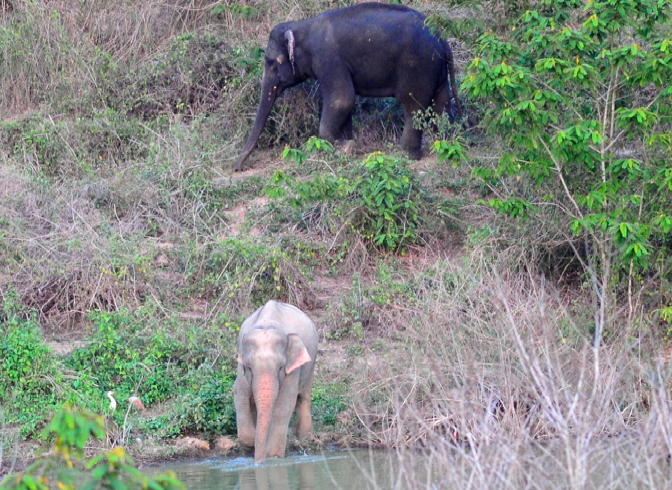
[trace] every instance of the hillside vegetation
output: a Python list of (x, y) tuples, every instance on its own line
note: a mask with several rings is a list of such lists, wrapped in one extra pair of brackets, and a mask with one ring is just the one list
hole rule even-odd
[[(348, 0), (177, 0), (50, 0), (0, 0), (0, 335), (0, 475), (33, 457), (41, 431), (64, 403), (107, 415), (102, 447), (122, 446), (145, 458), (183, 435), (211, 440), (236, 433), (231, 387), (235, 378), (237, 328), (248, 315), (271, 298), (286, 301), (304, 309), (318, 325), (320, 345), (313, 398), (314, 446), (372, 444), (399, 450), (402, 488), (418, 488), (417, 472), (427, 471), (414, 450), (423, 447), (444, 488), (546, 488), (547, 474), (557, 475), (558, 488), (661, 488), (671, 479), (672, 427), (668, 338), (672, 321), (672, 86), (672, 15), (670, 1), (488, 0), (401, 2), (430, 15), (428, 24), (453, 45), (463, 102), (471, 124), (454, 123), (430, 113), (416, 115), (416, 124), (425, 130), (426, 158), (410, 163), (398, 146), (404, 116), (393, 98), (357, 100), (354, 150), (345, 152), (317, 138), (321, 103), (317, 81), (289, 89), (277, 102), (256, 149), (240, 174), (232, 170), (257, 108), (266, 39), (273, 25), (356, 3)], [(139, 395), (148, 411), (126, 410), (126, 398)], [(122, 409), (109, 415), (106, 391), (113, 390)]]

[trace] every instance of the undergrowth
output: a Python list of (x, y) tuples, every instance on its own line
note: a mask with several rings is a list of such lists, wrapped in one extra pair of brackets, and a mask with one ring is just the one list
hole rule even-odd
[[(525, 122), (516, 125), (516, 141), (486, 132), (488, 120), (510, 125), (508, 98), (496, 114), (493, 96), (515, 95), (498, 56), (503, 53), (529, 75), (535, 63), (513, 49), (525, 24), (543, 26), (552, 2), (414, 2), (412, 6), (432, 15), (433, 27), (452, 34), (460, 81), (478, 42), (490, 63), (472, 65), (469, 72), (491, 91), (487, 96), (467, 77), (471, 101), (462, 96), (470, 118), (486, 121), (477, 128), (462, 127), (430, 112), (416, 115), (415, 125), (425, 131), (429, 158), (409, 163), (396, 149), (404, 119), (394, 99), (358, 99), (354, 116), (355, 147), (335, 148), (318, 138), (320, 106), (319, 83), (307, 83), (290, 90), (277, 101), (248, 172), (234, 174), (231, 169), (253, 120), (258, 99), (266, 34), (280, 21), (309, 17), (351, 1), (214, 2), (34, 2), (14, 0), (0, 7), (0, 377), (0, 422), (17, 436), (3, 445), (35, 440), (53, 413), (67, 403), (106, 415), (108, 443), (129, 445), (138, 437), (170, 440), (176, 436), (236, 434), (231, 389), (235, 376), (235, 341), (241, 321), (270, 298), (289, 302), (307, 311), (318, 326), (321, 341), (312, 403), (316, 431), (343, 435), (346, 441), (393, 445), (411, 462), (407, 448), (423, 447), (441, 462), (445, 486), (459, 488), (468, 480), (483, 488), (515, 487), (522, 473), (532, 489), (541, 468), (559, 468), (566, 488), (585, 488), (589, 472), (611, 458), (628, 468), (627, 478), (648, 474), (651, 488), (665, 479), (659, 463), (670, 453), (667, 344), (670, 338), (669, 179), (667, 166), (669, 122), (640, 111), (655, 128), (657, 151), (623, 140), (619, 161), (604, 148), (604, 180), (592, 181), (593, 165), (566, 175), (587, 190), (578, 206), (599, 206), (604, 181), (620, 187), (632, 219), (603, 225), (571, 216), (573, 193), (565, 194), (550, 159), (543, 189), (538, 188), (527, 152), (510, 155), (514, 145), (534, 136)], [(638, 253), (647, 260), (628, 255), (595, 287), (602, 263), (581, 227), (599, 232), (605, 251)], [(656, 186), (638, 173), (637, 155), (660, 166)], [(512, 101), (519, 117), (539, 117), (533, 92), (534, 101)], [(580, 129), (582, 151), (592, 151), (600, 135)], [(143, 414), (127, 408), (129, 396), (139, 396), (149, 409)], [(645, 100), (649, 89), (636, 86), (632, 100), (615, 99), (619, 105)], [(578, 12), (556, 21), (578, 29), (585, 19)], [(638, 457), (629, 459), (606, 446), (611, 439)], [(637, 189), (651, 193), (653, 208), (640, 207)], [(634, 66), (642, 45), (619, 53)], [(110, 414), (106, 391), (113, 391), (120, 408)], [(571, 51), (570, 68), (592, 61)], [(591, 113), (571, 96), (565, 107)], [(599, 303), (607, 305), (600, 324), (594, 314)], [(524, 19), (518, 16), (539, 6), (541, 13)], [(646, 217), (655, 229), (631, 225)], [(550, 49), (548, 44), (532, 43), (529, 49)], [(635, 122), (638, 113), (617, 108)], [(409, 477), (400, 487), (419, 485)], [(667, 36), (669, 25), (654, 32)], [(579, 162), (563, 154), (569, 166)]]

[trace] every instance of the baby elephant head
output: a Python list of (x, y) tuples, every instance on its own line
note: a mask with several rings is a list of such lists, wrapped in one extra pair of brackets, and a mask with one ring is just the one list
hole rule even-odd
[(278, 394), (282, 387), (286, 377), (305, 364), (310, 362), (311, 358), (299, 336), (295, 334), (286, 334), (275, 328), (258, 327), (253, 329), (243, 337), (239, 354), (238, 362), (242, 365), (246, 379), (252, 389), (253, 396), (257, 410), (257, 416), (255, 436), (255, 462), (261, 461), (265, 458), (267, 450), (267, 438)]

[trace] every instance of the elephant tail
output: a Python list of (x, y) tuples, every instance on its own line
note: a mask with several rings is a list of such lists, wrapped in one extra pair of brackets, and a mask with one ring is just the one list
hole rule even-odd
[(444, 49), (445, 53), (445, 58), (449, 75), (452, 94), (454, 98), (458, 114), (461, 119), (463, 116), (463, 112), (462, 107), (460, 101), (458, 97), (458, 89), (455, 74), (454, 57), (448, 41), (443, 40)]

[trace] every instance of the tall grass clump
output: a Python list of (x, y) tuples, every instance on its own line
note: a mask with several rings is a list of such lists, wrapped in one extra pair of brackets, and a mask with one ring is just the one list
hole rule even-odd
[(668, 484), (671, 477), (668, 460), (672, 443), (670, 436), (669, 370), (664, 353), (656, 350), (657, 338), (642, 310), (642, 325), (627, 324), (627, 314), (613, 321), (622, 328), (597, 344), (590, 301), (580, 295), (559, 291), (539, 277), (502, 273), (490, 265), (481, 269), (439, 262), (419, 275), (435, 279), (416, 289), (413, 303), (393, 303), (385, 308), (404, 328), (403, 345), (412, 352), (413, 362), (398, 363), (399, 356), (392, 353), (374, 370), (369, 370), (357, 389), (356, 413), (368, 431), (367, 441), (397, 448), (399, 469), (397, 483), (405, 488), (546, 488), (657, 488)]

